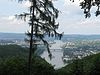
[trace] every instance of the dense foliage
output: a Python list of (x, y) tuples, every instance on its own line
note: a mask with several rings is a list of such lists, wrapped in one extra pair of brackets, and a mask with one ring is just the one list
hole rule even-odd
[[(5, 58), (15, 56), (28, 57), (28, 51), (29, 53), (28, 48), (23, 47), (16, 45), (0, 45), (0, 58)], [(45, 48), (44, 46), (38, 46), (37, 50), (35, 51), (35, 55), (39, 55), (38, 56), (42, 54), (44, 52)]]
[[(19, 57), (10, 57), (2, 60), (1, 58), (0, 65), (0, 75), (29, 75), (28, 72), (28, 64), (27, 59), (23, 58), (18, 56)], [(49, 64), (43, 59), (39, 57), (34, 57), (34, 59), (32, 59), (32, 74), (35, 75), (54, 75), (54, 71), (53, 67)]]
[(15, 56), (24, 56), (24, 57), (28, 55), (28, 49), (26, 48), (22, 48), (21, 46), (15, 45), (0, 45), (0, 58), (5, 58)]
[(98, 54), (93, 55), (83, 58), (84, 59), (79, 59), (72, 61), (74, 62), (70, 64), (58, 70), (57, 69), (57, 74), (60, 75), (100, 75), (100, 53)]
[[(81, 1), (80, 4), (82, 10), (83, 8), (86, 19), (87, 18), (91, 17), (91, 10), (94, 6), (96, 10), (95, 11), (95, 16), (99, 16), (100, 14), (100, 0), (78, 0)], [(73, 2), (76, 0), (69, 0)]]
[[(14, 45), (0, 45), (0, 75), (29, 75), (28, 70), (28, 49), (26, 48), (20, 47), (22, 46)], [(55, 71), (51, 65), (49, 64), (43, 59), (38, 56), (35, 55), (35, 56), (32, 57), (32, 74), (35, 75), (54, 75), (54, 71)], [(42, 54), (40, 53), (44, 51), (40, 50), (40, 52), (38, 49), (37, 52), (34, 53), (38, 54), (36, 53)]]
[[(33, 57), (32, 62), (32, 74), (37, 75), (100, 75), (100, 53), (98, 54), (93, 55), (86, 57), (85, 57), (82, 59), (73, 60), (73, 62), (72, 62), (68, 65), (62, 68), (55, 71), (54, 68), (43, 59), (37, 56), (33, 56), (32, 59)], [(6, 46), (2, 45), (4, 46), (0, 46), (0, 75), (29, 75), (28, 72), (28, 50), (19, 46), (15, 45), (4, 45)]]
[(80, 4), (82, 10), (83, 8), (84, 12), (86, 18), (91, 16), (91, 10), (93, 6), (97, 7), (94, 9), (96, 9), (95, 16), (96, 16), (100, 15), (100, 0), (83, 0)]

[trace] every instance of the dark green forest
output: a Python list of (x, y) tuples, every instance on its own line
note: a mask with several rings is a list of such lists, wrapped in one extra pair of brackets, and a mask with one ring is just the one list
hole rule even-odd
[(79, 59), (73, 60), (73, 62), (66, 66), (62, 68), (57, 70), (56, 73), (57, 71), (58, 75), (100, 75), (100, 53), (92, 55), (82, 58), (84, 59)]
[[(50, 37), (54, 37), (57, 39), (61, 39), (63, 35), (63, 32), (59, 33), (58, 32), (57, 30), (59, 26), (59, 23), (56, 21), (59, 15), (60, 11), (56, 8), (54, 6), (52, 0), (28, 0), (31, 4), (29, 7), (29, 12), (23, 12), (22, 14), (16, 15), (15, 16), (17, 19), (26, 21), (28, 17), (29, 19), (28, 23), (30, 27), (29, 28), (26, 33), (27, 36), (26, 41), (29, 42), (29, 50), (28, 48), (24, 48), (20, 46), (16, 45), (1, 45), (0, 48), (0, 75), (100, 75), (100, 53), (98, 54), (93, 55), (85, 57), (81, 59), (79, 59), (77, 58), (64, 67), (56, 70), (55, 71), (54, 67), (45, 60), (39, 56), (45, 50), (37, 49), (38, 47), (39, 49), (37, 42), (38, 40), (43, 42), (46, 47), (48, 51), (49, 57), (52, 57), (52, 55), (50, 51), (48, 42), (44, 38), (47, 34), (49, 38)], [(95, 16), (99, 16), (100, 14), (100, 0), (83, 0), (80, 4), (81, 9), (83, 9), (85, 17), (86, 18), (90, 18), (91, 16), (91, 9), (94, 5), (95, 6), (97, 7), (95, 11)], [(27, 0), (16, 0), (14, 1), (22, 2)], [(73, 2), (75, 1), (73, 0), (69, 0)], [(6, 13), (7, 15), (7, 12)]]
[[(78, 59), (74, 60), (70, 63), (64, 67), (57, 70), (55, 70), (53, 66), (45, 61), (45, 60), (40, 57), (36, 55), (32, 56), (33, 60), (32, 58), (32, 74), (35, 75), (100, 75), (100, 53), (98, 54), (97, 54), (85, 57), (82, 59)], [(23, 48), (17, 45), (2, 45), (4, 46), (0, 46), (0, 75), (28, 75), (28, 60), (27, 62), (28, 56), (28, 50), (27, 48)]]
[[(28, 75), (28, 48), (22, 48), (21, 46), (15, 45), (1, 45), (0, 48), (0, 75)], [(35, 75), (54, 75), (55, 70), (54, 70), (53, 66), (50, 66), (52, 65), (46, 62), (46, 61), (35, 54), (36, 55), (32, 56), (32, 66), (31, 64), (32, 68), (32, 74)], [(37, 53), (36, 51), (35, 53)]]

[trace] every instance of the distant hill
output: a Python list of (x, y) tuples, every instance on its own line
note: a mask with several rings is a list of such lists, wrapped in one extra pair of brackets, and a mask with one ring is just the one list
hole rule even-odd
[(24, 40), (25, 36), (25, 34), (23, 33), (0, 33), (0, 40), (12, 40), (16, 39), (20, 40)]
[[(62, 35), (64, 36), (60, 39), (65, 42), (66, 41), (76, 41), (89, 40), (100, 40), (100, 35), (84, 35), (72, 34), (69, 35), (65, 34), (66, 35)], [(48, 40), (55, 40), (54, 36), (53, 39), (51, 36), (50, 39), (47, 35), (45, 39)], [(58, 40), (59, 40), (59, 39), (58, 38)]]
[[(14, 56), (18, 56), (27, 57), (29, 53), (29, 49), (25, 47), (25, 48), (18, 45), (0, 45), (0, 58), (5, 58)], [(42, 46), (40, 48), (39, 46), (35, 52), (35, 54), (39, 56), (44, 52), (45, 48)]]
[(0, 58), (5, 58), (15, 56), (24, 56), (22, 57), (28, 56), (28, 49), (26, 48), (22, 48), (21, 46), (15, 45), (0, 45)]
[(100, 40), (100, 35), (80, 35), (72, 34), (70, 35), (64, 35), (62, 39), (64, 41), (77, 41), (80, 40), (78, 41), (83, 40)]
[[(69, 34), (71, 35), (64, 34), (61, 40), (64, 41), (71, 41), (84, 40), (99, 40), (100, 39), (100, 35), (83, 35), (73, 34)], [(24, 33), (0, 33), (0, 40), (12, 40), (16, 39), (20, 40), (24, 40), (26, 36)], [(54, 38), (46, 36), (45, 39), (49, 41), (52, 40), (56, 40), (58, 38), (52, 37)]]

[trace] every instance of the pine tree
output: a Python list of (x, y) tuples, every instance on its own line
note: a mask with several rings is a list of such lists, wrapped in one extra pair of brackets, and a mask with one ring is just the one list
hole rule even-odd
[(80, 3), (81, 9), (84, 9), (84, 13), (86, 18), (91, 16), (91, 9), (93, 6), (97, 7), (97, 9), (95, 13), (95, 17), (96, 16), (100, 15), (100, 0), (84, 0)]
[[(52, 0), (29, 0), (31, 4), (30, 8), (30, 12), (28, 13), (24, 13), (16, 16), (19, 17), (22, 19), (26, 20), (27, 15), (30, 19), (29, 22), (29, 24), (31, 29), (29, 29), (31, 30), (27, 32), (27, 36), (29, 36), (28, 41), (30, 42), (29, 55), (29, 75), (31, 75), (31, 71), (32, 57), (32, 53), (34, 54), (35, 49), (37, 45), (36, 42), (38, 40), (42, 41), (46, 46), (50, 57), (52, 56), (49, 49), (49, 45), (48, 42), (43, 38), (47, 35), (50, 37), (55, 37), (61, 39), (62, 35), (63, 34), (60, 34), (55, 30), (58, 29), (59, 23), (57, 24), (55, 20), (59, 17), (58, 16), (59, 11), (54, 7)], [(19, 0), (19, 2), (21, 2), (24, 0)]]
[[(87, 18), (91, 17), (91, 9), (93, 6), (97, 7), (95, 14), (95, 16), (96, 16), (100, 15), (100, 0), (78, 0), (82, 2), (80, 2), (81, 9), (83, 9), (84, 10), (85, 18)], [(76, 0), (69, 0), (73, 2)]]

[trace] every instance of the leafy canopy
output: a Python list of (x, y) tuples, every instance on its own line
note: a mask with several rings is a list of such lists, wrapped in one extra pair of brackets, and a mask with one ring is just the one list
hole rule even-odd
[[(49, 49), (49, 45), (48, 42), (43, 38), (47, 35), (50, 37), (56, 37), (60, 39), (61, 39), (62, 35), (63, 34), (59, 34), (56, 30), (58, 29), (59, 23), (56, 23), (56, 19), (58, 18), (58, 13), (59, 13), (58, 9), (55, 8), (53, 4), (52, 0), (27, 0), (30, 1), (31, 5), (30, 8), (29, 6), (30, 12), (28, 13), (24, 13), (16, 16), (19, 17), (22, 19), (26, 20), (26, 17), (29, 17), (30, 21), (29, 19), (29, 24), (31, 27), (30, 31), (27, 32), (27, 34), (31, 39), (31, 36), (33, 41), (35, 44), (37, 39), (43, 41), (44, 43), (47, 47), (49, 53), (50, 53)], [(19, 2), (21, 2), (24, 0), (19, 0)], [(30, 40), (29, 38), (28, 40)]]
[[(90, 14), (91, 11), (91, 8), (94, 6), (97, 8), (95, 13), (95, 17), (96, 16), (100, 15), (100, 0), (78, 0), (83, 2), (80, 3), (81, 9), (85, 10), (84, 11), (84, 13), (86, 18), (91, 16), (91, 12)], [(76, 0), (69, 0), (74, 2)]]

